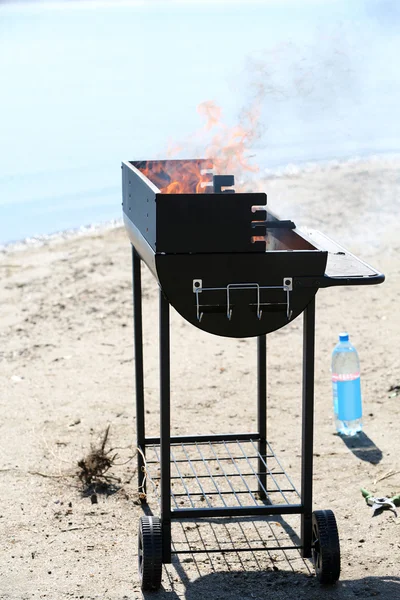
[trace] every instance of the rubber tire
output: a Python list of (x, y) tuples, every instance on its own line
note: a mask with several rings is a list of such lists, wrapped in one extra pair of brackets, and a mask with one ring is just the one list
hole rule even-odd
[(141, 587), (142, 591), (154, 591), (159, 589), (161, 585), (162, 565), (162, 532), (161, 521), (158, 517), (152, 516), (142, 516), (139, 521), (138, 544), (138, 568)]
[(340, 547), (338, 531), (336, 520), (334, 514), (331, 510), (318, 510), (313, 512), (312, 517), (312, 555), (317, 579), (322, 584), (333, 584), (339, 579), (340, 573)]

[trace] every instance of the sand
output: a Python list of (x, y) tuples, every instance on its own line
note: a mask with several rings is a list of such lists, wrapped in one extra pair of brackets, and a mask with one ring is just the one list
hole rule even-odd
[[(65, 598), (140, 599), (136, 565), (137, 523), (142, 511), (137, 495), (130, 246), (122, 227), (3, 251), (0, 256), (1, 289), (0, 370), (1, 387), (0, 542), (1, 599)], [(400, 270), (398, 224), (400, 159), (392, 156), (292, 169), (269, 175), (257, 185), (268, 193), (269, 202), (278, 214), (294, 219), (297, 224), (321, 229), (386, 274), (386, 282), (379, 286), (326, 289), (317, 294), (314, 478), (314, 508), (333, 509), (338, 521), (342, 555), (342, 578), (334, 588), (322, 590), (312, 575), (312, 564), (293, 551), (261, 553), (184, 555), (164, 569), (162, 591), (145, 597), (180, 599), (317, 598), (341, 599), (378, 597), (382, 600), (400, 598), (399, 556), (400, 550), (400, 519), (388, 511), (373, 519), (360, 493), (361, 485), (378, 494), (400, 493), (399, 432), (400, 397), (387, 390), (400, 383), (400, 319), (397, 312), (400, 295)], [(172, 310), (172, 432), (252, 431), (255, 419), (255, 340), (229, 340), (208, 335), (188, 325)], [(297, 487), (300, 482), (301, 334), (302, 318), (268, 337), (269, 396), (269, 440)], [(330, 355), (339, 332), (347, 329), (360, 354), (365, 426), (364, 447), (348, 444), (335, 434), (331, 409)], [(146, 423), (149, 433), (158, 434), (158, 289), (147, 268), (143, 268), (144, 304)], [(205, 523), (199, 528), (187, 525), (176, 534), (192, 536), (196, 547), (227, 542), (230, 535), (234, 543), (252, 541), (255, 536), (290, 541), (291, 525), (298, 534), (298, 518), (289, 518), (244, 524)], [(111, 425), (108, 445), (119, 455), (108, 473), (115, 477), (92, 504), (91, 493), (77, 477), (78, 463), (100, 439), (107, 425)]]

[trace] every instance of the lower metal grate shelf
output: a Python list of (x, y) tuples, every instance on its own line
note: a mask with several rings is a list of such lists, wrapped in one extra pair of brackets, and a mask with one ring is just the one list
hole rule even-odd
[[(259, 455), (257, 440), (241, 441), (180, 443), (171, 444), (171, 501), (172, 509), (196, 508), (237, 507), (245, 508), (270, 504), (297, 504), (301, 497), (268, 443), (265, 455)], [(146, 476), (159, 500), (160, 468), (160, 448), (158, 444), (146, 446)], [(149, 485), (147, 492), (151, 492)]]

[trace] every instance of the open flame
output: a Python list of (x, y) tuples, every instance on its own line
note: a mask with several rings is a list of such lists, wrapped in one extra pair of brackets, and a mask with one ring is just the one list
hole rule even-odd
[[(232, 127), (227, 126), (222, 120), (222, 109), (212, 101), (205, 101), (198, 106), (198, 113), (206, 119), (204, 128), (192, 136), (192, 140), (198, 140), (209, 132), (213, 133), (210, 141), (200, 152), (206, 159), (190, 160), (160, 160), (136, 162), (134, 164), (144, 175), (158, 187), (163, 194), (194, 193), (207, 193), (212, 182), (212, 174), (232, 174), (237, 175), (244, 171), (257, 172), (258, 167), (250, 163), (246, 152), (257, 136), (261, 110), (260, 103), (256, 100), (250, 108), (242, 114), (239, 124)], [(172, 155), (181, 150), (181, 145), (169, 150), (168, 154)]]
[(213, 158), (215, 172), (221, 174), (236, 174), (243, 171), (258, 172), (258, 166), (252, 165), (246, 155), (248, 148), (254, 140), (256, 136), (256, 131), (260, 116), (260, 112), (259, 107), (253, 106), (243, 115), (242, 122), (232, 127), (226, 126), (222, 120), (222, 109), (212, 101), (207, 101), (200, 104), (197, 109), (200, 114), (206, 117), (207, 121), (205, 127), (207, 131), (213, 130), (214, 134), (211, 141), (204, 154), (206, 158)]
[(212, 176), (213, 162), (209, 160), (196, 159), (194, 160), (157, 160), (137, 162), (133, 163), (150, 181), (158, 187), (163, 194), (206, 193), (210, 185), (212, 185)]

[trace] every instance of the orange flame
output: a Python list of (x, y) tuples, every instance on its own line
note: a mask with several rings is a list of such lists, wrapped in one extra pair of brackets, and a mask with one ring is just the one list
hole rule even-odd
[[(212, 182), (211, 169), (216, 174), (232, 174), (237, 176), (243, 171), (258, 172), (258, 167), (250, 164), (246, 154), (248, 149), (257, 136), (257, 131), (261, 113), (259, 99), (256, 99), (250, 109), (242, 113), (240, 123), (232, 128), (222, 122), (222, 109), (212, 101), (206, 101), (200, 104), (197, 109), (199, 114), (207, 120), (202, 131), (192, 136), (192, 140), (196, 140), (207, 132), (214, 131), (211, 141), (201, 153), (208, 160), (182, 160), (146, 161), (134, 163), (140, 171), (158, 187), (163, 194), (196, 193), (207, 193)], [(182, 144), (176, 144), (167, 152), (168, 156), (175, 155), (182, 150)]]
[(219, 123), (222, 115), (222, 109), (212, 101), (205, 101), (196, 108), (199, 114), (206, 117), (207, 121), (205, 126), (206, 130), (210, 130), (211, 128)]
[(222, 112), (221, 108), (211, 101), (206, 101), (199, 105), (198, 112), (207, 117), (206, 130), (210, 130), (214, 128), (217, 130), (212, 139), (205, 152), (206, 159), (212, 157), (216, 172), (223, 174), (237, 174), (243, 170), (254, 172), (258, 171), (258, 166), (251, 165), (246, 157), (246, 151), (256, 136), (255, 132), (257, 127), (260, 115), (260, 111), (258, 107), (254, 106), (242, 116), (242, 123), (230, 128), (222, 122)]
[(206, 193), (212, 183), (212, 170), (213, 166), (212, 161), (208, 160), (194, 159), (196, 160), (160, 160), (137, 162), (133, 163), (152, 183), (158, 187), (163, 194)]

